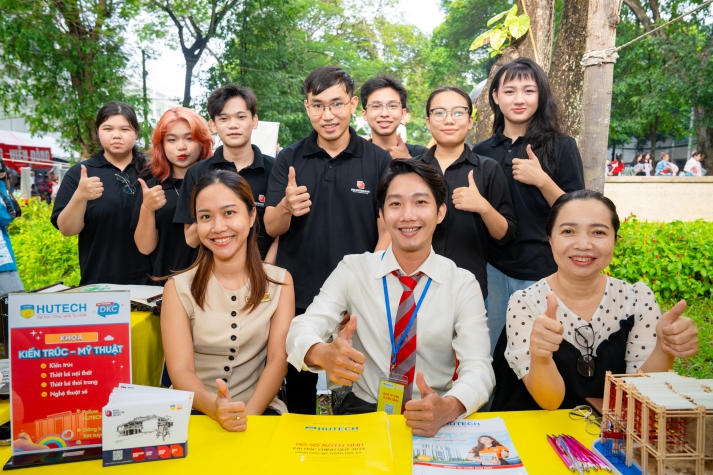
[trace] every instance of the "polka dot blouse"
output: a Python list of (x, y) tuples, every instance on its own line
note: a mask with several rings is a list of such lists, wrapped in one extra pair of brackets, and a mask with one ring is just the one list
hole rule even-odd
[[(661, 315), (661, 311), (651, 290), (643, 283), (631, 284), (608, 276), (606, 286), (599, 305), (590, 321), (594, 336), (593, 346), (595, 357), (600, 343), (619, 330), (621, 319), (634, 318), (634, 324), (628, 338), (626, 352), (627, 373), (634, 372), (642, 366), (654, 349), (656, 342), (656, 325)], [(534, 318), (546, 311), (546, 295), (552, 290), (544, 278), (526, 289), (515, 292), (510, 298), (508, 306), (506, 326), (508, 341), (505, 355), (508, 362), (520, 380), (529, 372), (530, 359), (529, 342)], [(575, 329), (588, 323), (570, 310), (558, 299), (557, 319), (564, 327), (564, 339), (580, 350), (582, 354), (586, 354), (586, 348), (579, 344), (575, 338)]]

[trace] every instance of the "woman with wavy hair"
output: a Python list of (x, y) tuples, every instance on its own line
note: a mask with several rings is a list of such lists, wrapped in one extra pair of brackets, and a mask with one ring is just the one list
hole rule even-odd
[(164, 288), (161, 318), (162, 339), (168, 373), (175, 388), (194, 392), (193, 408), (213, 418), (229, 431), (245, 431), (249, 415), (286, 413), (286, 407), (277, 395), (287, 371), (286, 337), (294, 312), (294, 288), (291, 275), (284, 269), (261, 262), (256, 235), (256, 207), (250, 187), (245, 179), (232, 171), (215, 170), (201, 177), (193, 188), (192, 205), (199, 245), (198, 257), (190, 268), (169, 278)]
[(212, 152), (212, 138), (205, 120), (192, 110), (184, 107), (175, 107), (166, 111), (157, 124), (152, 134), (152, 154), (150, 164), (150, 174), (146, 174), (138, 180), (142, 192), (137, 204), (138, 216), (133, 238), (141, 254), (150, 255), (153, 276), (164, 276), (173, 271), (185, 269), (193, 262), (197, 254), (196, 250), (187, 245), (184, 238), (182, 223), (175, 224), (173, 220), (184, 176), (191, 165), (210, 156)]

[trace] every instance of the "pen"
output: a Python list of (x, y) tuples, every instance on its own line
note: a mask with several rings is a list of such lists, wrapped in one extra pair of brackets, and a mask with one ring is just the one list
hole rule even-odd
[(568, 445), (567, 445), (563, 436), (557, 436), (555, 439), (557, 444), (564, 452), (569, 458), (573, 462), (569, 469), (573, 471), (576, 470), (580, 475), (584, 475), (584, 471), (582, 465), (579, 460), (575, 458), (570, 449)]
[(555, 437), (553, 436), (547, 435), (547, 438), (548, 442), (551, 446), (560, 459), (565, 465), (568, 469), (572, 470), (572, 468), (571, 463), (567, 461), (566, 455), (559, 449), (555, 441)]

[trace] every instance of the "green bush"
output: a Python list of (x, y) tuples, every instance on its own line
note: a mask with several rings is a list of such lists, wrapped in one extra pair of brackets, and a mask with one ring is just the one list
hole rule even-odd
[(46, 286), (61, 281), (67, 286), (78, 285), (80, 277), (77, 249), (77, 236), (67, 237), (63, 236), (50, 222), (51, 206), (44, 202), (37, 199), (31, 199), (26, 205), (22, 205), (22, 216), (13, 221), (8, 230), (10, 235), (17, 262), (19, 274), (23, 282), (25, 289), (30, 290)]
[(661, 301), (670, 301), (700, 299), (709, 299), (713, 297), (713, 246), (710, 241), (713, 236), (713, 223), (700, 220), (689, 222), (674, 221), (669, 223), (643, 222), (631, 216), (623, 222), (619, 232), (620, 238), (615, 248), (614, 257), (608, 269), (610, 275), (629, 282), (641, 281), (647, 283)]

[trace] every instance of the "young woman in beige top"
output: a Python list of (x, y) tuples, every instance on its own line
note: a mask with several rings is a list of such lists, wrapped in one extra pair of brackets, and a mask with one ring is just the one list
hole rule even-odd
[(231, 171), (215, 170), (200, 178), (193, 189), (192, 204), (200, 245), (197, 260), (189, 269), (170, 278), (165, 285), (161, 319), (163, 344), (168, 371), (174, 387), (195, 392), (193, 407), (214, 419), (228, 431), (245, 431), (248, 415), (286, 413), (285, 405), (276, 396), (287, 371), (285, 339), (294, 311), (294, 289), (291, 276), (286, 270), (262, 263), (256, 241), (256, 210), (251, 190), (245, 179)]

